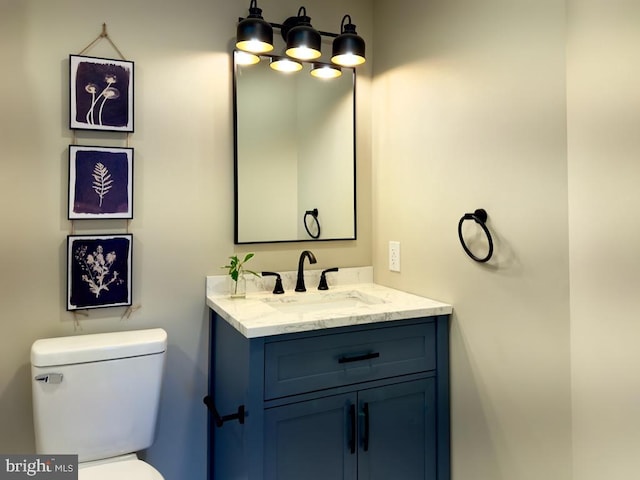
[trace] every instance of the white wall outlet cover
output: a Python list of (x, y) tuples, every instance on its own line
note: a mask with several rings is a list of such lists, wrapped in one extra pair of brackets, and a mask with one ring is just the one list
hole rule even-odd
[(389, 271), (400, 272), (400, 241), (389, 241)]

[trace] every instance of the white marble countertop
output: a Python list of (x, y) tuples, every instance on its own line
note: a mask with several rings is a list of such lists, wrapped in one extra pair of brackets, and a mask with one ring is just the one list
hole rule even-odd
[[(305, 271), (306, 292), (294, 292), (296, 272), (281, 272), (285, 294), (275, 295), (271, 293), (276, 277), (257, 278), (249, 277), (246, 298), (232, 299), (227, 292), (227, 275), (207, 277), (206, 290), (206, 304), (247, 338), (252, 338), (330, 328), (384, 322), (452, 313), (452, 306), (438, 301), (375, 284), (371, 267), (340, 269), (339, 272), (326, 274), (330, 290), (317, 291), (320, 271)], [(289, 310), (287, 306), (317, 300), (320, 307), (306, 306)], [(360, 302), (358, 298), (373, 300)], [(347, 299), (341, 304), (342, 298)]]

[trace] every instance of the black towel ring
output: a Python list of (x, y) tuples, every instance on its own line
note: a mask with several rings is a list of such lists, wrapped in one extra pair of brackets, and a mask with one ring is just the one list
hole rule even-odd
[[(465, 213), (458, 223), (458, 235), (463, 248), (467, 255), (477, 262), (483, 263), (488, 261), (492, 257), (493, 251), (493, 242), (492, 237), (486, 225), (486, 223), (488, 216), (487, 212), (483, 209), (477, 209), (472, 213)], [(462, 225), (465, 220), (474, 220), (483, 230), (488, 240), (489, 248), (487, 255), (481, 258), (473, 254), (467, 246), (463, 238), (462, 231)]]
[[(319, 213), (317, 208), (312, 209), (314, 210), (309, 210), (304, 213), (303, 223), (306, 231), (310, 237), (315, 239), (319, 238), (321, 230), (320, 225), (318, 218)], [(315, 221), (317, 228), (317, 233), (312, 234), (307, 223), (307, 216), (311, 216)]]

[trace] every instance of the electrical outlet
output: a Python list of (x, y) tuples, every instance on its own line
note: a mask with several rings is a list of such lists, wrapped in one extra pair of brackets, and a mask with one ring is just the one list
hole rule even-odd
[(389, 241), (389, 271), (400, 272), (400, 241)]

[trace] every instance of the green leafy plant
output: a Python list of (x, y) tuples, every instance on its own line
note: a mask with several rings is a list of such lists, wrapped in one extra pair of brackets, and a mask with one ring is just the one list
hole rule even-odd
[(230, 263), (220, 268), (227, 269), (229, 275), (234, 282), (234, 294), (238, 293), (237, 292), (238, 286), (238, 279), (242, 277), (245, 274), (251, 274), (259, 277), (258, 273), (254, 271), (246, 269), (245, 265), (250, 259), (254, 257), (255, 253), (247, 253), (241, 261), (237, 255), (229, 256)]

